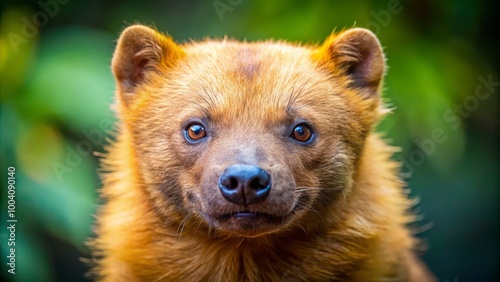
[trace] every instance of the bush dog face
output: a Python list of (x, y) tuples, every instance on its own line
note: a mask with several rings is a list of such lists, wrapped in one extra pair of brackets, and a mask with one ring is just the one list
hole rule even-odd
[[(320, 46), (304, 46), (272, 41), (251, 43), (228, 40), (196, 42), (180, 45), (149, 27), (135, 25), (128, 28), (121, 34), (111, 66), (117, 82), (117, 110), (120, 120), (118, 139), (102, 164), (109, 171), (104, 178), (103, 196), (108, 199), (99, 216), (98, 238), (94, 242), (95, 254), (102, 257), (97, 268), (98, 274), (105, 280), (135, 279), (142, 281), (285, 281), (293, 278), (299, 281), (324, 281), (340, 279), (369, 281), (395, 277), (405, 281), (424, 276), (424, 271), (409, 250), (414, 243), (405, 226), (412, 218), (405, 212), (410, 203), (402, 194), (401, 183), (396, 176), (397, 165), (390, 160), (391, 148), (384, 144), (372, 130), (383, 112), (380, 100), (380, 90), (385, 68), (385, 59), (378, 39), (367, 29), (353, 28), (331, 36)], [(312, 266), (304, 265), (303, 260), (314, 257)]]

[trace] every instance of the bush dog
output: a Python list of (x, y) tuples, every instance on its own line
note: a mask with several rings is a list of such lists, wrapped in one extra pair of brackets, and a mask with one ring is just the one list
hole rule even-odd
[(399, 164), (390, 158), (395, 149), (386, 144), (373, 129), (385, 112), (380, 96), (386, 65), (381, 45), (373, 32), (360, 28), (348, 29), (332, 35), (320, 46), (310, 46), (279, 41), (243, 42), (227, 39), (176, 44), (171, 38), (145, 26), (135, 24), (125, 29), (119, 38), (112, 62), (112, 69), (117, 85), (115, 108), (119, 119), (117, 138), (102, 162), (104, 171), (101, 195), (106, 201), (98, 214), (97, 237), (92, 243), (96, 266), (94, 271), (101, 281), (428, 281), (434, 279), (414, 254), (416, 240), (407, 226), (415, 219), (408, 211), (411, 205), (398, 174)]

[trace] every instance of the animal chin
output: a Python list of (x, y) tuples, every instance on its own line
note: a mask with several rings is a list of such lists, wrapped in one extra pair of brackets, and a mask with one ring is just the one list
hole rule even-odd
[(217, 229), (223, 232), (238, 236), (251, 237), (256, 237), (277, 231), (288, 221), (290, 215), (274, 215), (266, 213), (254, 211), (242, 210), (244, 211), (239, 211), (221, 214), (215, 216), (211, 216), (211, 220), (210, 220)]

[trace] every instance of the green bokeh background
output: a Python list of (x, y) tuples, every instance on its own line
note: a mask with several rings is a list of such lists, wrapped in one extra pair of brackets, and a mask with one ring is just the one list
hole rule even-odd
[[(114, 84), (109, 65), (117, 36), (126, 25), (138, 22), (155, 26), (180, 41), (228, 35), (238, 39), (256, 40), (271, 38), (320, 43), (335, 29), (356, 26), (371, 28), (379, 37), (384, 47), (390, 67), (386, 79), (384, 97), (394, 110), (379, 126), (391, 143), (403, 148), (396, 158), (404, 162), (403, 175), (412, 175), (407, 179), (413, 195), (422, 200), (413, 210), (422, 216), (414, 226), (429, 247), (422, 257), (441, 281), (499, 281), (499, 192), (498, 133), (499, 55), (498, 14), (493, 1), (413, 1), (409, 0), (351, 1), (268, 1), (264, 0), (178, 1), (100, 1), (52, 0), (30, 1), (22, 0), (1, 2), (0, 39), (0, 115), (1, 235), (2, 277), (18, 281), (85, 281), (84, 273), (89, 269), (83, 262), (91, 256), (83, 241), (92, 234), (93, 215), (99, 202), (96, 191), (100, 185), (98, 174), (98, 159), (89, 151), (104, 152), (104, 146), (115, 137), (108, 131), (114, 119), (110, 106), (113, 100)], [(8, 274), (6, 265), (7, 247), (7, 169), (10, 165), (16, 168), (17, 191), (16, 198), (16, 253), (17, 263), (15, 276)], [(34, 16), (44, 23), (40, 28), (30, 28)], [(228, 8), (219, 14), (213, 3)]]

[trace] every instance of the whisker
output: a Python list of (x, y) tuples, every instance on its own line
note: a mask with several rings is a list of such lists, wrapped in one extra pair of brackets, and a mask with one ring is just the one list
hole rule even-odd
[(293, 85), (292, 91), (289, 96), (286, 108), (286, 112), (289, 112), (292, 108), (293, 103), (294, 99), (293, 98), (295, 94), (295, 85)]
[(179, 225), (179, 226), (176, 232), (177, 234), (179, 231), (180, 228), (179, 238), (177, 239), (181, 239), (182, 233), (186, 223), (189, 216), (188, 216), (184, 217), (184, 218)]
[(161, 280), (166, 277), (169, 273), (170, 272), (167, 272), (152, 282), (157, 282)]
[(321, 187), (307, 186), (297, 186), (296, 189), (297, 191), (316, 190), (337, 190), (339, 191), (344, 189), (341, 187), (335, 187), (325, 188)]
[[(312, 205), (312, 203), (308, 202), (304, 202), (300, 200), (298, 200), (297, 203), (297, 205), (303, 206), (306, 211), (311, 211), (315, 213), (323, 219), (323, 217)], [(295, 210), (294, 212), (296, 213)]]
[(295, 103), (302, 93), (305, 87), (308, 83), (310, 80), (310, 78), (308, 78), (302, 85), (299, 91), (295, 92), (295, 85), (294, 87), (291, 94), (289, 96), (288, 102), (286, 108), (287, 113), (293, 109), (297, 109), (294, 106)]
[(195, 229), (194, 233), (195, 235), (198, 229), (202, 223), (202, 220), (199, 220), (199, 222), (196, 228)]
[(202, 87), (202, 88), (206, 95), (206, 98), (208, 98), (209, 102), (207, 100), (207, 102), (209, 106), (209, 107), (217, 105), (216, 101), (215, 101), (213, 96), (209, 93), (205, 87)]
[(246, 237), (242, 237), (240, 242), (239, 243), (236, 247), (237, 248), (242, 244), (245, 238)]
[[(306, 232), (306, 231), (304, 227), (302, 225), (298, 219), (295, 224), (296, 225), (298, 225), (304, 232), (305, 234)], [(298, 214), (296, 213), (298, 212), (294, 211), (295, 214)]]

